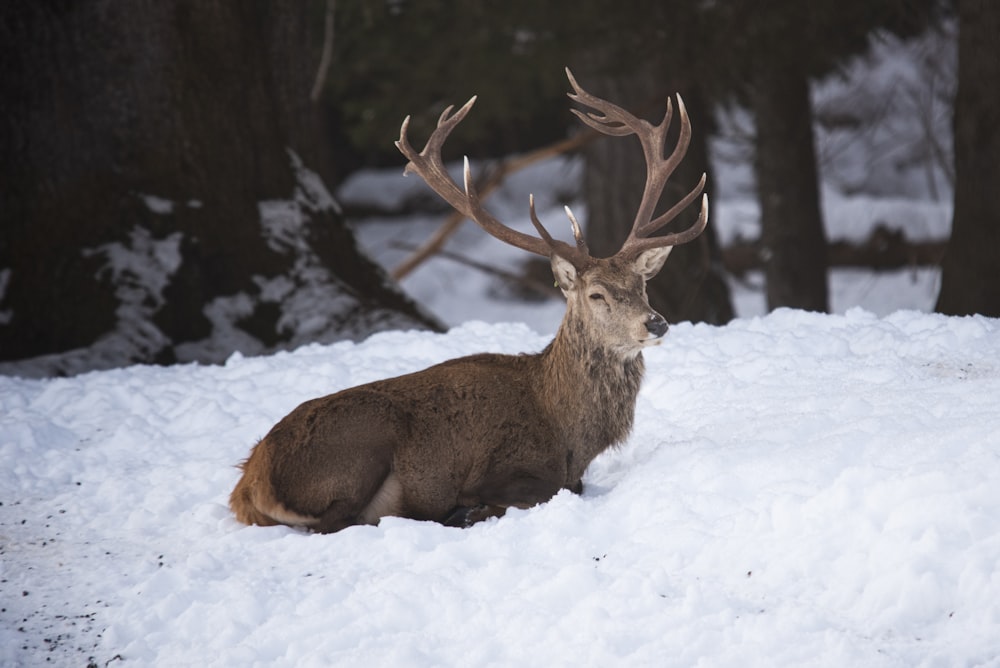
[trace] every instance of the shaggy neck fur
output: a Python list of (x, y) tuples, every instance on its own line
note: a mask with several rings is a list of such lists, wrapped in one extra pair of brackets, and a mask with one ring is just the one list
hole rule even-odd
[(555, 338), (541, 354), (544, 380), (543, 386), (548, 394), (543, 398), (550, 414), (570, 436), (574, 474), (578, 477), (592, 460), (604, 450), (625, 440), (632, 428), (636, 401), (644, 370), (644, 362), (640, 350), (613, 349), (590, 336), (583, 322), (568, 315)]

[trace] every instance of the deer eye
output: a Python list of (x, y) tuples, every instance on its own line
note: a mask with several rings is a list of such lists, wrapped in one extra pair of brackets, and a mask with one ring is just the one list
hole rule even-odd
[(596, 301), (606, 301), (606, 300), (603, 294), (597, 292), (589, 294), (589, 299)]

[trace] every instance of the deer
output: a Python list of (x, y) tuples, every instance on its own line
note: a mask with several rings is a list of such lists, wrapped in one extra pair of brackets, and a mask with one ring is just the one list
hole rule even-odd
[[(708, 225), (708, 201), (704, 175), (689, 193), (660, 215), (654, 215), (666, 183), (687, 152), (692, 127), (680, 95), (676, 99), (681, 131), (671, 154), (664, 157), (667, 132), (674, 114), (670, 97), (662, 120), (657, 126), (585, 91), (566, 67), (571, 100), (584, 109), (570, 109), (586, 125), (604, 135), (638, 137), (647, 163), (647, 179), (631, 231), (618, 252), (607, 258), (592, 257), (573, 212), (566, 208), (575, 244), (552, 238), (537, 216), (533, 195), (529, 197), (529, 216), (538, 236), (521, 232), (500, 222), (481, 205), (466, 157), (463, 188), (451, 178), (441, 158), (442, 145), (475, 104), (475, 96), (457, 111), (446, 107), (422, 151), (415, 151), (408, 138), (409, 115), (403, 120), (396, 146), (408, 161), (403, 174), (416, 173), (449, 204), (498, 240), (549, 259), (554, 278), (566, 301), (565, 315), (552, 341), (539, 353), (514, 355), (485, 353), (452, 359), (417, 372), (361, 385), (303, 403), (278, 422), (253, 448), (241, 466), (242, 474), (229, 499), (236, 520), (249, 525), (288, 525), (328, 534), (351, 526), (377, 524), (382, 517), (393, 516), (463, 527), (504, 515), (508, 508), (528, 508), (548, 501), (564, 488), (582, 494), (584, 471), (599, 454), (624, 442), (632, 430), (637, 398), (644, 372), (643, 349), (660, 344), (669, 327), (667, 321), (649, 306), (645, 283), (659, 272), (673, 247), (694, 240)], [(697, 221), (682, 231), (653, 235), (702, 195)]]

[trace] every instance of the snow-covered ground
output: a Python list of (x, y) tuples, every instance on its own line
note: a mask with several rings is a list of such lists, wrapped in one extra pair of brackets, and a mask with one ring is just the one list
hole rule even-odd
[(474, 351), (534, 352), (548, 340), (522, 325), (467, 324), (444, 334), (393, 332), (356, 344), (316, 345), (268, 357), (230, 359), (225, 366), (137, 367), (44, 381), (0, 377), (0, 666), (272, 666), (943, 666), (1000, 664), (1000, 321), (900, 312), (883, 319), (856, 308), (841, 316), (784, 311), (719, 327), (676, 325), (662, 346), (647, 351), (648, 373), (638, 404), (635, 433), (624, 446), (597, 459), (588, 472), (582, 497), (563, 492), (547, 504), (462, 530), (398, 518), (329, 535), (238, 525), (225, 504), (239, 473), (233, 466), (271, 425), (302, 400)]

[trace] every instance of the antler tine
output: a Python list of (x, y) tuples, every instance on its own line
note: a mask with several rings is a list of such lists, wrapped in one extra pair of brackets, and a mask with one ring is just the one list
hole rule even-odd
[(576, 244), (575, 249), (564, 242), (555, 239), (549, 234), (540, 221), (536, 213), (534, 195), (529, 194), (529, 210), (532, 223), (541, 236), (552, 249), (580, 269), (588, 265), (593, 259), (583, 237), (582, 230), (567, 206), (566, 211), (570, 218)]
[[(688, 228), (679, 232), (666, 235), (648, 237), (638, 237), (632, 234), (619, 252), (621, 254), (634, 256), (653, 248), (681, 245), (697, 238), (704, 230), (707, 224), (709, 212), (709, 199), (707, 194), (702, 194), (702, 200), (698, 218), (694, 224)], [(696, 189), (685, 198), (687, 204), (701, 193)], [(672, 209), (678, 210), (685, 208), (675, 205)]]
[(583, 252), (589, 255), (589, 250), (582, 232), (582, 228), (568, 205), (563, 207), (566, 214), (570, 221), (577, 247), (579, 249)]
[(447, 107), (441, 115), (436, 128), (421, 151), (417, 152), (409, 142), (407, 134), (411, 117), (406, 117), (401, 126), (399, 140), (394, 143), (408, 161), (403, 174), (413, 172), (422, 177), (427, 185), (458, 211), (474, 221), (488, 233), (501, 241), (530, 252), (548, 257), (562, 246), (572, 248), (561, 242), (555, 241), (546, 233), (539, 238), (515, 230), (503, 224), (482, 206), (472, 181), (468, 160), (466, 159), (464, 169), (464, 189), (458, 186), (450, 176), (442, 161), (441, 148), (452, 131), (466, 116), (476, 100), (475, 96), (452, 115), (452, 106)]
[(533, 193), (529, 195), (529, 208), (530, 218), (533, 225), (539, 233), (543, 240), (552, 245), (554, 240), (540, 221), (536, 213), (534, 196)]
[(570, 110), (587, 125), (598, 132), (612, 136), (625, 136), (639, 132), (643, 125), (649, 126), (648, 122), (638, 118), (621, 107), (615, 104), (597, 97), (584, 90), (579, 84), (567, 66), (566, 73), (574, 92), (567, 94), (570, 99), (584, 106), (590, 107), (601, 113), (585, 112), (575, 109)]
[(697, 185), (688, 193), (668, 210), (655, 219), (641, 224), (637, 224), (630, 236), (640, 238), (647, 237), (671, 221), (691, 204), (703, 191), (706, 184), (707, 176), (704, 172)]
[(698, 222), (689, 229), (679, 233), (657, 237), (648, 236), (674, 219), (701, 194), (705, 184), (704, 174), (698, 185), (680, 201), (654, 220), (653, 215), (667, 182), (686, 154), (691, 138), (690, 120), (681, 97), (677, 96), (677, 107), (681, 122), (679, 138), (669, 157), (663, 157), (666, 135), (672, 121), (673, 111), (671, 100), (667, 99), (664, 117), (658, 125), (654, 125), (629, 113), (619, 106), (588, 93), (579, 84), (567, 67), (566, 73), (574, 92), (568, 94), (571, 99), (599, 113), (572, 110), (586, 125), (600, 132), (613, 136), (625, 136), (635, 133), (640, 142), (647, 165), (647, 178), (642, 198), (630, 233), (618, 254), (634, 254), (650, 248), (677, 245), (691, 240), (701, 233), (707, 223), (708, 205), (705, 197)]

